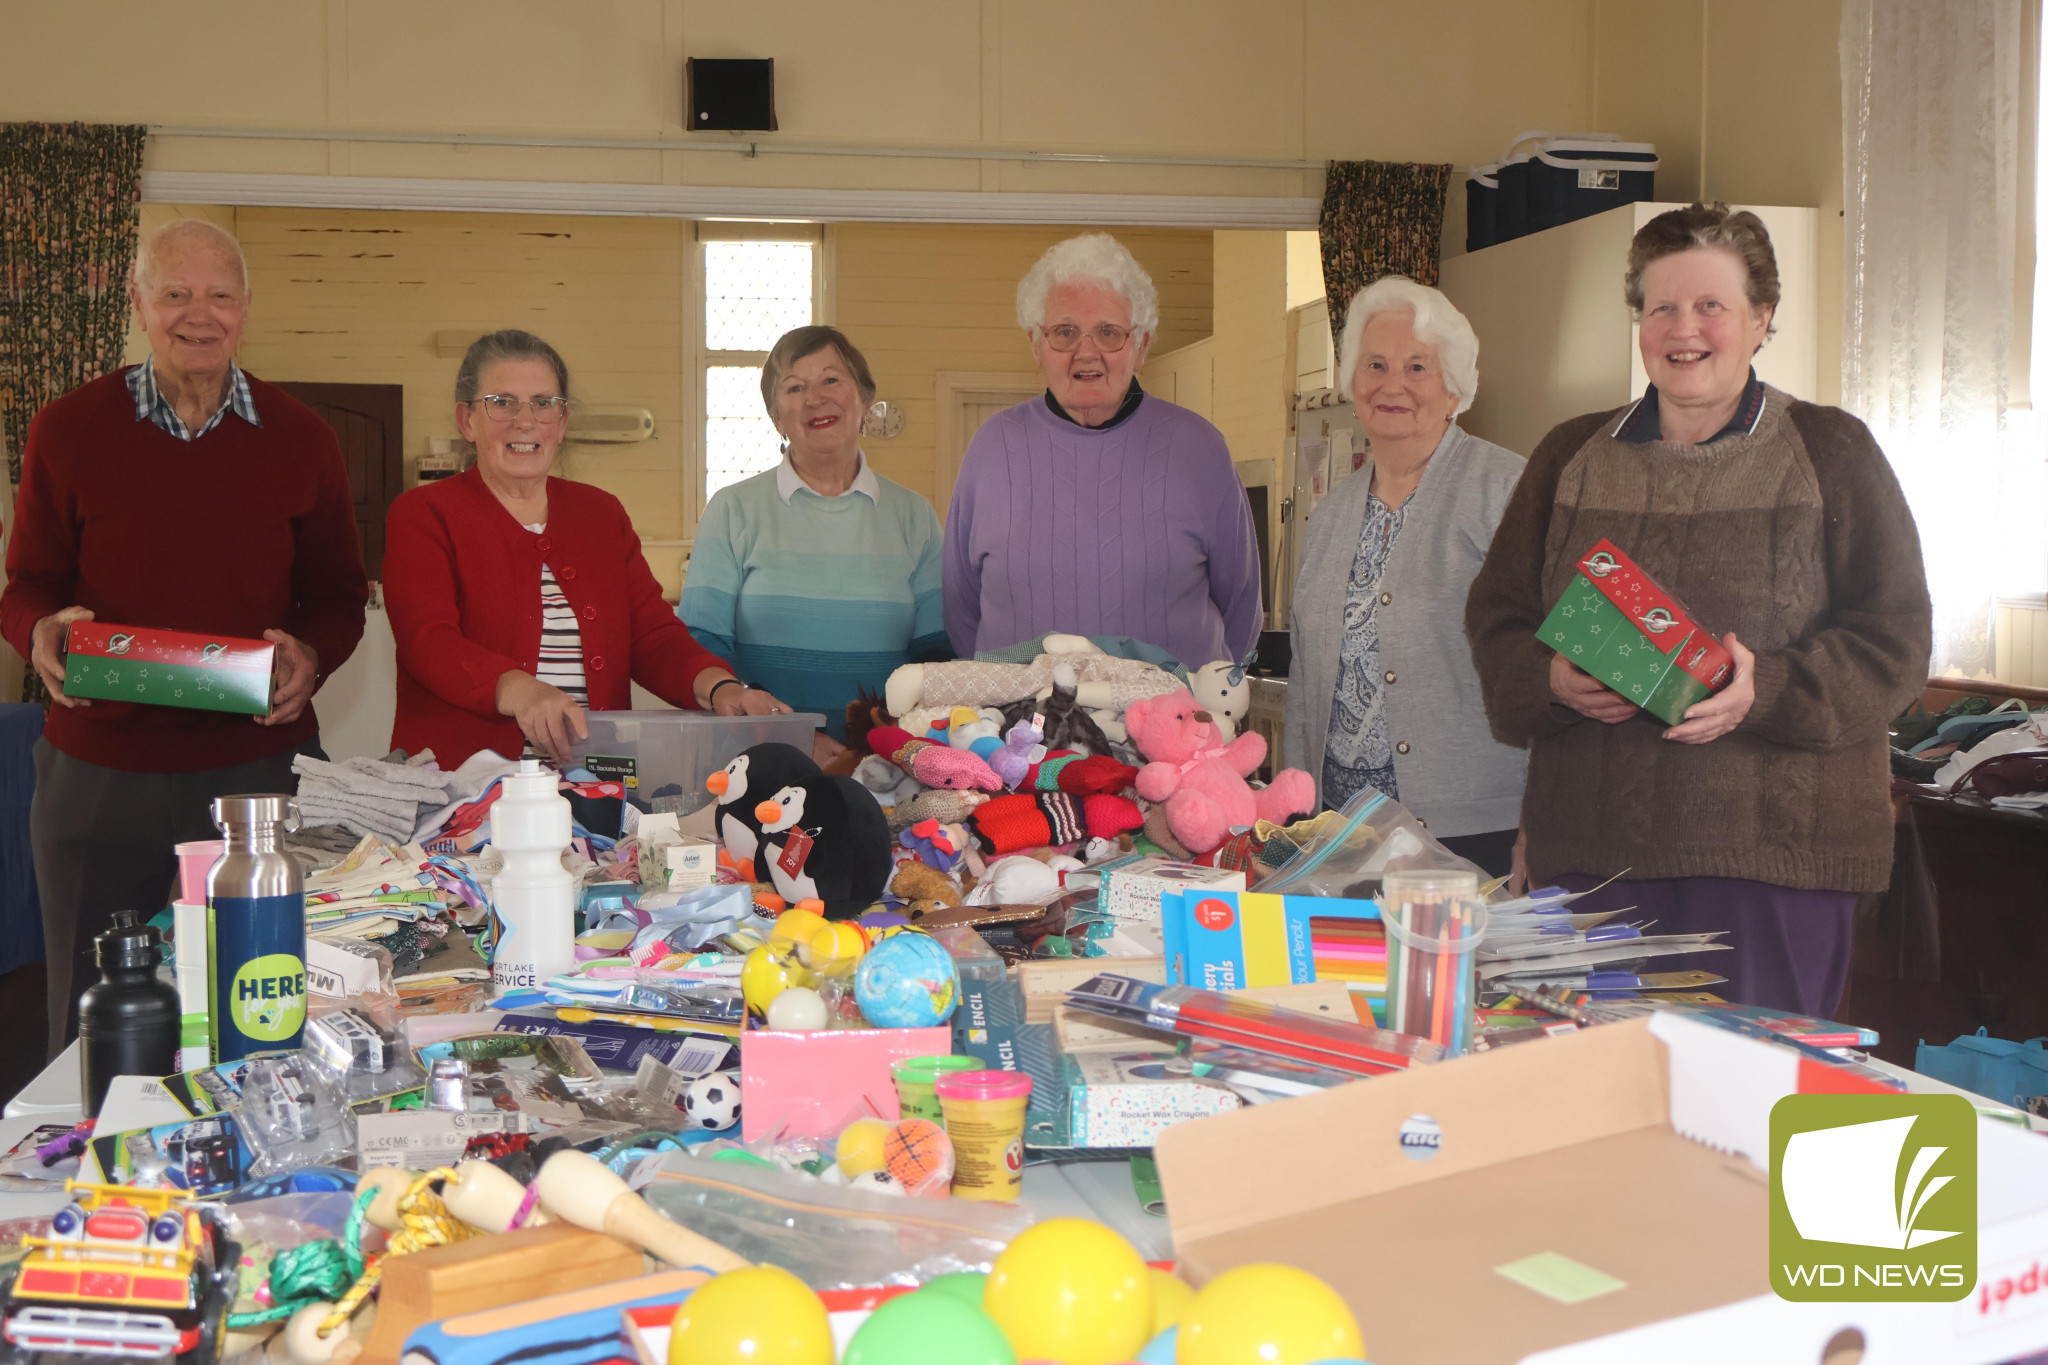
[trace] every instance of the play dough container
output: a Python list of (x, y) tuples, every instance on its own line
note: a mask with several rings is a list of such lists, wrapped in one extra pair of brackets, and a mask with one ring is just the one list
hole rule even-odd
[(892, 1075), (899, 1099), (901, 1113), (904, 1118), (922, 1118), (943, 1122), (943, 1110), (934, 1088), (936, 1079), (943, 1074), (977, 1070), (984, 1065), (978, 1057), (957, 1056), (921, 1056), (902, 1059), (892, 1065)]
[(934, 1084), (956, 1161), (952, 1190), (953, 1198), (1013, 1201), (1020, 1195), (1026, 1110), (1033, 1083), (1027, 1074), (999, 1071), (971, 1071), (939, 1074)]

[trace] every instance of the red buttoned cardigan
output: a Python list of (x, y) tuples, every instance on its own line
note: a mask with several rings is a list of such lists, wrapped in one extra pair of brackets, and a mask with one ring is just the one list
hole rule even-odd
[(485, 747), (516, 758), (526, 744), (516, 722), (496, 712), (497, 679), (511, 669), (535, 674), (541, 629), (540, 570), (547, 563), (578, 619), (591, 710), (629, 709), (631, 679), (673, 705), (695, 709), (694, 680), (705, 670), (728, 665), (698, 644), (662, 596), (625, 509), (616, 497), (591, 485), (557, 478), (547, 480), (548, 522), (540, 534), (517, 523), (473, 469), (458, 476), (414, 488), (389, 507), (383, 575), (386, 608), (395, 639), (399, 673), (392, 746), (413, 754), (430, 747), (443, 767), (451, 769)]

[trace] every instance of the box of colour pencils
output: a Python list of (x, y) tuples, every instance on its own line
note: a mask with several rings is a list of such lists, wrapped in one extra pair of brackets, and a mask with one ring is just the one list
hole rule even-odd
[(1215, 990), (1336, 980), (1371, 997), (1383, 997), (1386, 979), (1386, 945), (1378, 904), (1372, 900), (1191, 889), (1168, 895), (1162, 900), (1162, 923), (1169, 981)]

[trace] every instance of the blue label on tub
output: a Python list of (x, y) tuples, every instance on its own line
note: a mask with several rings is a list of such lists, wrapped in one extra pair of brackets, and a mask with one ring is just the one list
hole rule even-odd
[(303, 894), (263, 897), (214, 897), (209, 906), (209, 983), (216, 1060), (229, 1061), (258, 1051), (299, 1048), (306, 1012), (306, 984)]

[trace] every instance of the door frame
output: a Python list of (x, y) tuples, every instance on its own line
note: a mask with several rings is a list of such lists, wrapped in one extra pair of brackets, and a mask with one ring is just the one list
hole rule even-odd
[(935, 376), (934, 504), (943, 523), (967, 440), (961, 420), (961, 408), (965, 403), (1003, 402), (1012, 404), (1034, 398), (1046, 389), (1044, 377), (1036, 372), (967, 372), (939, 371)]

